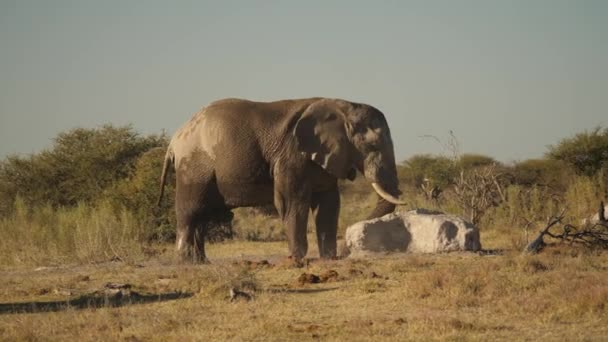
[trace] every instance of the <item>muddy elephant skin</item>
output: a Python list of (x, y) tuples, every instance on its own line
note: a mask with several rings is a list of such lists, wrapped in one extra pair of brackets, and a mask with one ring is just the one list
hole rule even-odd
[(354, 179), (358, 171), (368, 180), (378, 195), (378, 202), (369, 217), (378, 217), (393, 211), (396, 204), (401, 204), (392, 140), (384, 114), (372, 106), (336, 99), (310, 98), (269, 102), (256, 102), (239, 99), (225, 99), (211, 103), (196, 114), (174, 134), (168, 148), (161, 178), (161, 198), (167, 173), (173, 165), (176, 175), (177, 251), (185, 261), (206, 262), (204, 243), (205, 233), (210, 222), (231, 219), (231, 208), (274, 204), (287, 231), (290, 256), (298, 261), (307, 255), (306, 231), (309, 209), (313, 212), (320, 254), (324, 258), (336, 257), (336, 235), (340, 205), (337, 179)]

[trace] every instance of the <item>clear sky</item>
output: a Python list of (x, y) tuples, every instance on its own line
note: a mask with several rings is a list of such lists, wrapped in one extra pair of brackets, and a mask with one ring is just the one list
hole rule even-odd
[(419, 153), (442, 153), (442, 148), (436, 141), (420, 136), (433, 135), (446, 140), (451, 129), (460, 142), (462, 152), (482, 153), (504, 161), (541, 157), (550, 143), (598, 125), (608, 126), (608, 1), (561, 0), (397, 1), (178, 1), (0, 0), (0, 158), (13, 153), (33, 153), (50, 146), (57, 133), (75, 127), (97, 127), (105, 123), (130, 124), (141, 133), (173, 132), (199, 108), (216, 99), (234, 97), (263, 100), (317, 96), (336, 97), (372, 104), (382, 110), (390, 123), (398, 161)]

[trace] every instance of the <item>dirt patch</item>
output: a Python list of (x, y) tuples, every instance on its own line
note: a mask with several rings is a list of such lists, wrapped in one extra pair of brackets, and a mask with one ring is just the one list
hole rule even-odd
[(300, 285), (311, 284), (321, 283), (334, 282), (342, 280), (337, 271), (329, 269), (325, 271), (319, 275), (317, 275), (310, 273), (303, 273), (296, 279), (296, 283)]
[(334, 270), (328, 270), (320, 274), (319, 279), (320, 277), (320, 282), (324, 283), (327, 282), (332, 282), (339, 281), (340, 279), (338, 272)]
[(235, 261), (234, 260), (233, 265), (243, 267), (249, 269), (254, 269), (271, 268), (275, 266), (272, 264), (267, 260), (254, 261), (248, 260), (238, 260), (240, 261)]
[(297, 279), (296, 281), (299, 285), (312, 284), (320, 283), (320, 277), (317, 275), (309, 273), (302, 273)]

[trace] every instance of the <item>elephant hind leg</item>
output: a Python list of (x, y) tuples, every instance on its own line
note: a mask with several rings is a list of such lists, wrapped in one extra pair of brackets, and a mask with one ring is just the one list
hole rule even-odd
[(205, 251), (205, 235), (213, 218), (210, 208), (213, 206), (218, 207), (224, 207), (223, 199), (219, 195), (216, 184), (213, 177), (206, 177), (193, 184), (188, 184), (180, 181), (179, 173), (176, 191), (176, 203), (177, 229), (176, 250), (183, 261), (199, 263), (207, 261)]
[(312, 194), (311, 207), (316, 227), (317, 239), (320, 257), (329, 259), (337, 256), (337, 230), (340, 206), (340, 196), (336, 185), (335, 189), (331, 190)]
[(205, 251), (204, 241), (207, 225), (201, 214), (193, 214), (191, 215), (184, 215), (180, 218), (178, 214), (178, 222), (176, 242), (176, 249), (182, 261), (196, 263), (203, 263), (207, 262)]

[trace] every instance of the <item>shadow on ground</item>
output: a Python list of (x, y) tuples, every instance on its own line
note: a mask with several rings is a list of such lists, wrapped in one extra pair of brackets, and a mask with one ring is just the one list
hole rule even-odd
[(39, 301), (12, 303), (0, 303), (0, 314), (36, 313), (43, 312), (55, 312), (70, 309), (82, 309), (112, 307), (118, 307), (135, 304), (142, 304), (169, 301), (192, 297), (193, 293), (172, 292), (156, 294), (140, 294), (133, 291), (127, 292), (119, 292), (112, 294), (97, 292), (80, 296), (76, 298), (63, 301)]

